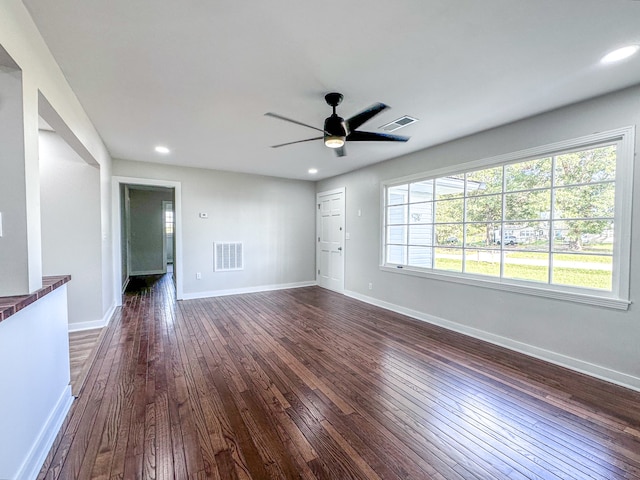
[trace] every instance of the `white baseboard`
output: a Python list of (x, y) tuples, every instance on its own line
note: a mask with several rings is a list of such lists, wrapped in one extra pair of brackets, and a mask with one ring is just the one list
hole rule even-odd
[(107, 326), (110, 322), (117, 307), (116, 306), (115, 302), (112, 302), (112, 303), (103, 317), (103, 321), (104, 325), (102, 326)]
[(419, 320), (470, 336), (553, 364), (637, 391), (640, 391), (640, 378), (577, 359), (561, 354), (477, 329), (404, 307), (351, 291), (344, 291), (346, 296)]
[(187, 293), (183, 294), (183, 300), (206, 298), (249, 293), (256, 293), (260, 292), (313, 286), (317, 285), (316, 281), (308, 281), (306, 282), (301, 282), (282, 284), (269, 285), (223, 290), (219, 290), (203, 292)]
[(71, 386), (67, 385), (60, 396), (53, 411), (47, 420), (27, 457), (14, 478), (17, 480), (31, 480), (37, 477), (63, 423), (68, 413), (74, 398), (71, 391)]
[(116, 308), (115, 302), (113, 302), (105, 314), (102, 319), (98, 320), (82, 322), (76, 322), (68, 324), (68, 331), (73, 332), (102, 328), (108, 325), (111, 319)]

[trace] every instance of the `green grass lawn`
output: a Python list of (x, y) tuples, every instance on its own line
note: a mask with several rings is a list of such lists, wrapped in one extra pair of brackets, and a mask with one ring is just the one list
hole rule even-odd
[[(553, 284), (612, 290), (612, 275), (610, 271), (582, 269), (577, 268), (555, 267), (553, 278)], [(544, 266), (505, 264), (504, 274), (505, 278), (543, 282), (548, 283), (548, 267)], [(500, 263), (475, 261), (467, 261), (466, 272), (476, 274), (498, 277), (500, 273)], [(436, 269), (462, 272), (462, 259), (436, 258)]]

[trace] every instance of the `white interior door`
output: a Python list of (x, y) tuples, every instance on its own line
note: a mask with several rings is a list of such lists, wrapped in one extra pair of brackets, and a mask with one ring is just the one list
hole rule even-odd
[(317, 194), (317, 282), (319, 286), (342, 293), (344, 289), (344, 271), (345, 207), (345, 188)]

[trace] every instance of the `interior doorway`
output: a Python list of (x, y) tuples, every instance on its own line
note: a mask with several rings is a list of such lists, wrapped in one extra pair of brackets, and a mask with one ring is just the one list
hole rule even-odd
[(172, 274), (178, 300), (183, 298), (182, 278), (181, 205), (181, 182), (125, 177), (113, 177), (114, 282), (115, 286), (116, 305), (122, 305), (122, 294), (131, 278), (147, 275), (160, 275), (168, 272)]
[[(167, 257), (167, 240), (166, 209), (167, 205), (173, 206), (174, 188), (128, 184), (122, 187), (124, 198), (122, 203), (124, 211), (125, 224), (123, 229), (126, 233), (126, 240), (122, 253), (127, 259), (127, 263), (123, 262), (128, 276), (154, 275), (166, 273)], [(170, 215), (171, 221), (171, 237), (173, 237), (173, 213), (171, 209)]]

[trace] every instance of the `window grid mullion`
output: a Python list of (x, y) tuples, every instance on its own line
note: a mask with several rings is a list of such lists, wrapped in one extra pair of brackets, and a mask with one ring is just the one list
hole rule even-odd
[(548, 269), (547, 282), (549, 285), (553, 284), (553, 269), (554, 263), (553, 250), (553, 246), (555, 239), (554, 231), (555, 215), (556, 190), (555, 186), (556, 180), (556, 156), (553, 154), (551, 165), (551, 190), (550, 211), (549, 234), (548, 257)]
[(410, 225), (410, 219), (409, 217), (411, 200), (410, 196), (411, 188), (412, 183), (407, 183), (407, 194), (405, 208), (405, 230), (403, 242), (405, 251), (404, 256), (404, 260), (403, 265), (408, 267), (409, 263), (409, 251)]
[[(505, 275), (504, 268), (506, 260), (504, 249), (504, 234), (506, 211), (506, 184), (507, 180), (506, 173), (506, 165), (502, 165), (502, 187), (501, 198), (502, 206), (501, 210), (500, 233), (500, 279), (504, 278)], [(494, 242), (495, 240), (495, 234), (494, 236)]]
[(461, 271), (463, 274), (466, 273), (467, 258), (466, 237), (467, 206), (468, 199), (467, 194), (467, 188), (468, 174), (466, 171), (464, 175), (463, 196), (463, 200), (462, 233), (462, 266)]
[(431, 179), (431, 188), (432, 192), (431, 199), (431, 256), (431, 268), (434, 269), (435, 267), (435, 256), (436, 252), (435, 248), (436, 244), (435, 239), (435, 214), (436, 216), (435, 207), (436, 204), (435, 199), (435, 179)]

